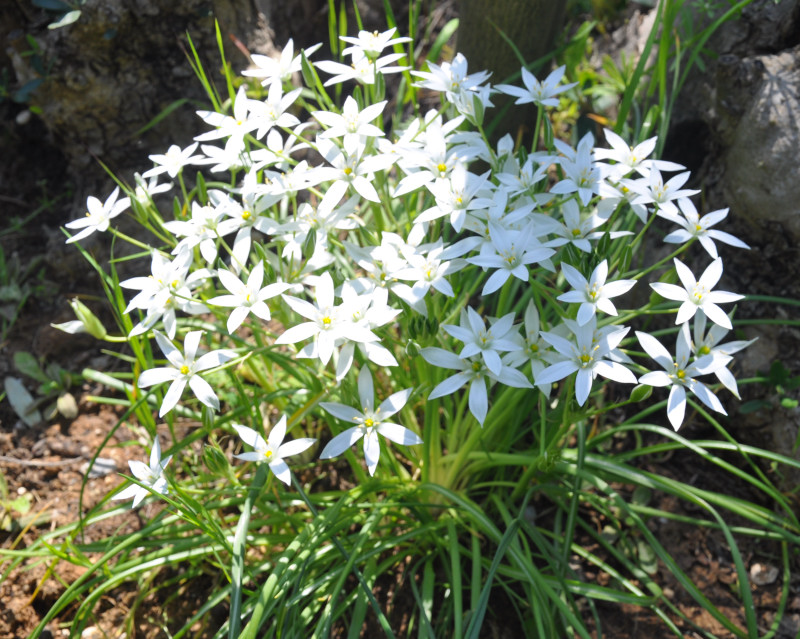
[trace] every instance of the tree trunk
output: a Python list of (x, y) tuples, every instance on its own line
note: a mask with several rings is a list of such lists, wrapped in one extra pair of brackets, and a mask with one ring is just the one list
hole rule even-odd
[[(133, 166), (151, 153), (163, 152), (170, 143), (186, 144), (195, 132), (196, 117), (190, 112), (208, 103), (200, 83), (191, 70), (184, 52), (189, 52), (186, 34), (190, 34), (210, 77), (219, 85), (220, 61), (215, 37), (214, 18), (219, 21), (228, 61), (239, 67), (246, 66), (246, 59), (235, 47), (230, 35), (258, 50), (269, 49), (271, 41), (267, 26), (254, 1), (216, 0), (212, 3), (202, 0), (103, 0), (84, 4), (79, 21), (68, 26), (43, 32), (38, 38), (50, 67), (40, 87), (33, 95), (33, 103), (41, 109), (41, 118), (68, 159), (72, 173), (94, 169), (97, 158), (117, 170)], [(167, 107), (182, 98), (189, 100), (180, 107), (186, 116), (169, 118), (140, 135), (136, 133)]]
[[(556, 38), (563, 28), (566, 0), (460, 0), (460, 20), (457, 38), (459, 51), (467, 57), (470, 70), (477, 71), (485, 69), (492, 71), (492, 84), (500, 83), (520, 70), (521, 65), (513, 50), (501, 35), (500, 30), (517, 47), (527, 63), (531, 63), (551, 51)], [(495, 139), (506, 133), (516, 136), (522, 126), (524, 132), (531, 129), (535, 116), (533, 109), (514, 107), (508, 113), (509, 117), (504, 118), (494, 132)], [(498, 110), (511, 100), (496, 95), (493, 100)]]

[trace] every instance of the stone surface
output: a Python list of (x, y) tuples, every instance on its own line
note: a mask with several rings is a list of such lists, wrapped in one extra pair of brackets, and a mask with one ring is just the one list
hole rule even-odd
[(219, 21), (228, 60), (237, 67), (246, 66), (246, 58), (233, 44), (232, 35), (248, 47), (261, 49), (270, 45), (267, 18), (252, 1), (240, 2), (225, 0), (105, 0), (86, 3), (79, 21), (66, 27), (41, 33), (38, 38), (51, 65), (45, 80), (34, 96), (35, 104), (41, 108), (41, 117), (66, 155), (74, 171), (97, 166), (97, 158), (113, 168), (127, 167), (131, 154), (140, 156), (163, 151), (169, 143), (185, 144), (193, 137), (189, 128), (196, 124), (190, 117), (174, 117), (142, 134), (140, 130), (177, 100), (188, 99), (180, 108), (188, 112), (208, 102), (185, 57), (189, 47), (186, 33), (190, 34), (210, 75), (218, 83), (220, 64), (214, 29), (214, 18)]
[(797, 150), (800, 146), (800, 46), (780, 53), (732, 60), (730, 55), (720, 61), (719, 74), (726, 78), (718, 90), (724, 173), (722, 188), (727, 200), (735, 204), (737, 215), (757, 232), (760, 222), (768, 220), (780, 223), (793, 237), (800, 238), (800, 164), (797, 160)]

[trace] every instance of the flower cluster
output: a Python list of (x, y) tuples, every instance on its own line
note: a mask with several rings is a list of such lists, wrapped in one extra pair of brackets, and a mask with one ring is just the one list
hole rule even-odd
[[(172, 187), (156, 181), (164, 172), (184, 186), (186, 167), (231, 175), (228, 186), (216, 180), (210, 190), (201, 179), (175, 220), (152, 214), (150, 221), (165, 242), (152, 250), (150, 275), (128, 279), (120, 285), (137, 292), (125, 312), (139, 315), (129, 336), (153, 335), (169, 364), (143, 371), (136, 382), (141, 389), (170, 381), (158, 413), (163, 416), (177, 405), (187, 384), (202, 404), (219, 411), (220, 401), (201, 373), (243, 361), (253, 333), (261, 346), (282, 349), (312, 361), (342, 397), (351, 365), (358, 363), (358, 409), (328, 401), (317, 405), (348, 426), (323, 448), (322, 458), (337, 456), (363, 437), (367, 469), (373, 474), (379, 460), (380, 435), (403, 446), (423, 443), (411, 430), (384, 420), (398, 413), (413, 394), (435, 399), (469, 386), (469, 410), (482, 426), (490, 416), (492, 387), (502, 385), (551, 395), (556, 385), (584, 407), (598, 376), (620, 383), (672, 386), (666, 415), (676, 429), (683, 423), (687, 388), (714, 411), (725, 412), (717, 396), (696, 377), (711, 374), (735, 393), (737, 387), (728, 367), (741, 342), (717, 346), (730, 321), (721, 305), (742, 297), (714, 289), (723, 271), (714, 241), (745, 248), (742, 241), (711, 227), (725, 217), (727, 209), (700, 217), (689, 198), (698, 192), (684, 187), (690, 176), (681, 166), (651, 157), (657, 145), (654, 137), (632, 146), (606, 128), (604, 149), (589, 132), (574, 147), (558, 139), (548, 149), (519, 150), (508, 135), (491, 147), (481, 128), (494, 92), (504, 92), (520, 103), (534, 103), (544, 118), (575, 85), (564, 83), (564, 66), (540, 81), (523, 68), (522, 87), (488, 84), (488, 72), (470, 73), (463, 55), (412, 73), (420, 89), (440, 93), (442, 107), (387, 130), (386, 75), (409, 70), (394, 48), (409, 41), (390, 30), (343, 38), (348, 62), (308, 60), (316, 47), (296, 56), (290, 40), (279, 61), (256, 55), (246, 75), (261, 79), (264, 89), (243, 83), (228, 104), (228, 113), (197, 112), (207, 127), (189, 147), (151, 156), (155, 166), (130, 194), (145, 208), (155, 209), (151, 196)], [(684, 249), (697, 239), (714, 260), (698, 280), (680, 259), (673, 262), (682, 286), (659, 281), (650, 285), (661, 297), (679, 302), (677, 353), (674, 360), (654, 337), (636, 331), (641, 346), (664, 371), (653, 372), (627, 354), (631, 321), (643, 310), (625, 310), (625, 297), (642, 275), (624, 258), (657, 217), (679, 226), (663, 240)], [(234, 429), (254, 451), (237, 456), (246, 461), (267, 461), (280, 480), (289, 482), (285, 458), (311, 446), (306, 437), (284, 445), (285, 421), (281, 421), (266, 440), (254, 430), (237, 424)], [(393, 393), (375, 409), (372, 368), (409, 367), (416, 352), (432, 367), (432, 383)], [(202, 331), (185, 332), (183, 353), (172, 342), (183, 332), (181, 316), (213, 313), (221, 322), (219, 341), (239, 344), (197, 356)], [(113, 192), (104, 205), (90, 197), (88, 218), (67, 225), (82, 230), (69, 242), (109, 228), (110, 221), (131, 203)], [(343, 83), (358, 84), (337, 109), (323, 87)], [(421, 317), (433, 331), (405, 333)], [(651, 300), (649, 313), (674, 311)], [(294, 85), (299, 70), (310, 85), (303, 89)], [(437, 384), (435, 368), (449, 370)], [(501, 308), (496, 318), (484, 309)], [(716, 325), (706, 334), (706, 318)]]

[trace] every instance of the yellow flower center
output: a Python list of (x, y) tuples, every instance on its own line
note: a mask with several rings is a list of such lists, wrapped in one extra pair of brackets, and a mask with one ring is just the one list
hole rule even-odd
[(344, 170), (344, 174), (348, 176), (352, 174), (353, 171), (352, 168), (348, 167), (347, 166)]
[(576, 229), (578, 228), (572, 230), (572, 235), (575, 237), (579, 236), (581, 233), (580, 229)]
[(188, 374), (190, 369), (189, 368), (187, 365), (183, 365), (180, 369), (181, 374), (186, 375)]
[(584, 353), (584, 354), (580, 356), (580, 360), (583, 365), (585, 365), (591, 362), (592, 358), (590, 354)]
[(476, 361), (472, 363), (472, 367), (473, 371), (477, 372), (480, 370), (481, 366), (479, 362)]
[(267, 459), (271, 459), (273, 456), (273, 451), (270, 449), (269, 449), (264, 452), (264, 457)]
[(332, 321), (330, 317), (329, 316), (325, 316), (324, 318), (323, 316), (322, 322), (326, 327), (330, 325)]
[(711, 350), (709, 346), (705, 345), (703, 345), (698, 351), (700, 355), (706, 355), (710, 354)]
[(252, 217), (252, 213), (248, 210), (244, 210), (241, 216), (243, 218), (241, 219), (248, 220)]
[(681, 369), (677, 371), (676, 376), (681, 380), (685, 379), (686, 375), (685, 371), (682, 369)]
[(367, 428), (370, 428), (374, 426), (374, 422), (371, 418), (367, 418), (364, 422), (364, 426)]
[(445, 164), (443, 163), (439, 163), (436, 168), (441, 173), (445, 173), (447, 168)]

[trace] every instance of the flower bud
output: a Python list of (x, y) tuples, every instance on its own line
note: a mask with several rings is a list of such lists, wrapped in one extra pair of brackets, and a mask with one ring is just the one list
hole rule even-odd
[(630, 397), (630, 401), (635, 402), (640, 402), (650, 397), (652, 393), (653, 387), (645, 384), (641, 384), (634, 387), (631, 392)]
[(105, 339), (107, 332), (105, 328), (101, 322), (92, 311), (79, 300), (76, 298), (69, 302), (76, 316), (82, 323), (86, 331), (94, 337), (101, 340)]
[(218, 447), (207, 445), (203, 449), (203, 460), (205, 465), (212, 474), (216, 476), (227, 476), (229, 472), (229, 464), (228, 460), (222, 451)]
[(405, 347), (405, 351), (409, 358), (414, 358), (420, 354), (421, 350), (418, 344), (412, 340), (409, 340)]

